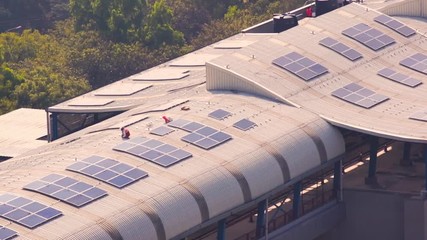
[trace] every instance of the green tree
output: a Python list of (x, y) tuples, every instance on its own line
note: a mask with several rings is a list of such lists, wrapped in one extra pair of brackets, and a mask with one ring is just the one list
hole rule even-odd
[(145, 41), (147, 45), (152, 47), (157, 48), (163, 45), (184, 45), (184, 35), (180, 32), (173, 29), (171, 24), (172, 22), (173, 13), (171, 9), (166, 4), (164, 0), (159, 0), (154, 3), (151, 11), (147, 17), (147, 20), (144, 29), (145, 37)]
[(199, 7), (193, 0), (182, 0), (178, 1), (174, 0), (168, 0), (166, 3), (171, 9), (173, 13), (171, 24), (174, 29), (178, 30), (183, 33), (185, 38), (187, 42), (194, 38), (200, 32), (204, 25), (209, 23), (212, 19), (209, 12), (204, 8)]
[(0, 34), (0, 76), (0, 94), (2, 97), (0, 103), (0, 112), (3, 113), (18, 107), (25, 107), (44, 108), (87, 91), (91, 88), (86, 80), (67, 65), (66, 53), (67, 49), (58, 42), (54, 37), (45, 34), (41, 34), (36, 30), (25, 30), (22, 34), (10, 33), (6, 33)]
[(17, 106), (17, 102), (13, 95), (14, 91), (19, 84), (23, 81), (22, 77), (18, 75), (11, 69), (5, 64), (3, 63), (0, 67), (0, 96), (2, 96), (0, 99), (0, 114), (3, 114), (16, 108)]
[(54, 69), (40, 62), (40, 60), (34, 60), (32, 63), (32, 67), (21, 69), (20, 72), (24, 80), (17, 86), (13, 92), (14, 97), (19, 107), (45, 108), (71, 98), (88, 91), (90, 88), (85, 79), (76, 77), (70, 77), (65, 74)]
[(136, 41), (140, 36), (146, 9), (146, 1), (142, 0), (70, 0), (70, 10), (71, 14), (75, 20), (75, 29), (79, 31), (86, 29), (93, 29), (101, 32), (105, 36), (115, 41), (122, 42), (129, 42)]

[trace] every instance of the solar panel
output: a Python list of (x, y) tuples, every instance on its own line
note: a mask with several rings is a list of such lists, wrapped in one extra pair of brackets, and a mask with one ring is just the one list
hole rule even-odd
[(327, 47), (330, 47), (338, 43), (338, 41), (329, 37), (327, 37), (319, 41), (320, 44)]
[[(188, 158), (192, 156), (192, 154), (183, 150), (157, 140), (147, 138), (143, 137), (138, 137), (127, 141), (126, 140), (127, 144), (131, 144), (134, 146), (131, 148), (124, 148), (122, 143), (113, 148), (115, 150), (124, 152), (144, 159), (160, 165), (166, 167)], [(181, 126), (183, 124), (176, 124)], [(187, 123), (191, 123), (188, 120)], [(185, 122), (183, 120), (181, 123)], [(134, 142), (129, 142), (132, 140)], [(126, 176), (126, 174), (122, 174)]]
[[(53, 219), (62, 215), (62, 212), (56, 209), (37, 202), (26, 198), (20, 197), (10, 194), (2, 194), (0, 197), (0, 216), (9, 220), (17, 223), (32, 229)], [(9, 232), (6, 230), (0, 230), (6, 235)]]
[(351, 38), (359, 42), (373, 50), (377, 51), (395, 42), (395, 40), (389, 36), (376, 29), (372, 28), (364, 23), (361, 23), (349, 28), (342, 31), (342, 34)]
[(17, 232), (14, 231), (6, 227), (2, 226), (0, 226), (0, 240), (8, 240), (13, 238), (17, 236)]
[(107, 192), (98, 188), (80, 181), (64, 176), (56, 174), (50, 174), (48, 176), (24, 186), (24, 189), (40, 193), (48, 196), (62, 201), (72, 205), (76, 207), (80, 207), (96, 200), (108, 194)]
[(210, 115), (207, 116), (214, 118), (218, 120), (222, 120), (227, 117), (231, 115), (231, 113), (222, 109), (217, 109), (219, 110), (216, 110), (208, 114)]
[(253, 122), (247, 119), (243, 119), (233, 124), (233, 127), (237, 128), (243, 131), (246, 131), (253, 127), (257, 126), (256, 123)]
[(414, 29), (410, 28), (404, 24), (386, 15), (381, 15), (373, 19), (375, 21), (382, 24), (382, 25), (386, 26), (391, 29), (406, 37), (409, 37), (417, 33), (416, 32)]
[(231, 139), (231, 135), (225, 133), (217, 130), (214, 131), (209, 134), (202, 135), (196, 132), (193, 132), (181, 138), (184, 141), (192, 144), (207, 150), (219, 145)]
[(173, 121), (168, 123), (169, 126), (177, 128), (180, 128), (185, 125), (189, 123), (190, 123), (190, 121), (182, 119), (176, 119), (178, 120), (173, 120)]
[(305, 57), (300, 54), (295, 52), (292, 52), (288, 54), (273, 60), (272, 63), (290, 72), (306, 81), (308, 81), (321, 75), (328, 72), (327, 68)]
[[(231, 139), (231, 135), (225, 133), (218, 130), (202, 124), (195, 122), (188, 122), (188, 123), (178, 128), (191, 132), (180, 139), (184, 141), (200, 147), (206, 150), (219, 145)], [(293, 57), (298, 59), (298, 55), (294, 55)]]
[(150, 134), (158, 135), (159, 136), (163, 136), (168, 134), (176, 130), (173, 129), (165, 126), (161, 126), (159, 127), (154, 129), (150, 131)]
[(191, 122), (181, 127), (181, 129), (185, 130), (189, 132), (192, 132), (197, 130), (205, 126), (201, 124), (196, 122)]
[(427, 55), (421, 53), (417, 53), (404, 59), (401, 61), (400, 60), (400, 65), (402, 65), (413, 70), (420, 72), (427, 75)]
[(369, 89), (363, 87), (355, 83), (351, 83), (347, 85), (332, 92), (331, 94), (336, 97), (343, 100), (354, 104), (368, 109), (376, 105), (389, 99), (388, 97), (377, 93)]
[(377, 74), (386, 78), (402, 84), (407, 85), (405, 86), (415, 87), (423, 83), (422, 82), (422, 81), (412, 78), (409, 76), (401, 73), (397, 73), (397, 72), (389, 68), (385, 68), (381, 70), (377, 73)]
[[(66, 168), (67, 170), (77, 172), (93, 178), (97, 179), (114, 186), (118, 188), (122, 188), (143, 178), (149, 174), (137, 168), (131, 166), (124, 163), (121, 163), (115, 160), (98, 156), (93, 156), (80, 161), (75, 163), (71, 165)], [(96, 158), (96, 161), (92, 160)]]
[(409, 117), (411, 119), (422, 121), (423, 121), (427, 122), (427, 111), (425, 108), (424, 110), (416, 112)]

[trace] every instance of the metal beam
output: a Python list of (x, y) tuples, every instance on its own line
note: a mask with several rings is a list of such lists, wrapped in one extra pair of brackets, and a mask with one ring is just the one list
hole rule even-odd
[(379, 142), (378, 137), (372, 136), (370, 136), (370, 152), (369, 169), (368, 176), (365, 180), (365, 183), (368, 184), (375, 184), (377, 183), (376, 178), (377, 158), (377, 154)]
[(424, 153), (423, 153), (425, 168), (425, 183), (424, 190), (427, 191), (427, 145), (424, 145)]
[(57, 139), (58, 139), (58, 114), (53, 112), (52, 114), (51, 112), (51, 124), (52, 122), (51, 127), (52, 127), (51, 132), (52, 134), (51, 141), (53, 141)]
[(294, 184), (293, 195), (293, 219), (297, 219), (299, 217), (300, 213), (300, 209), (301, 193), (301, 182), (298, 182)]
[(403, 153), (403, 157), (400, 162), (401, 165), (404, 166), (408, 166), (412, 165), (412, 163), (410, 157), (411, 147), (411, 143), (409, 142), (405, 142), (404, 145)]
[(218, 222), (218, 223), (217, 240), (224, 240), (226, 239), (225, 234), (226, 227), (226, 223), (225, 219), (223, 219)]
[(266, 199), (258, 203), (257, 213), (256, 232), (256, 237), (257, 239), (263, 236), (264, 235), (265, 221), (266, 218), (265, 217), (267, 209), (267, 201)]
[(338, 201), (340, 201), (342, 200), (341, 196), (342, 182), (342, 164), (341, 160), (334, 163), (334, 174), (333, 187), (336, 198), (337, 196)]

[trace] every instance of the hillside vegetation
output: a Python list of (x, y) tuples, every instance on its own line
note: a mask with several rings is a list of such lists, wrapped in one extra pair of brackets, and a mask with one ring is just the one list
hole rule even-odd
[(271, 0), (218, 0), (212, 1), (202, 0), (45, 0), (3, 0), (0, 4), (0, 65), (0, 115), (20, 107), (45, 108), (141, 71), (235, 34), (247, 27), (270, 18), (273, 13), (287, 12), (302, 5), (304, 1), (298, 0), (275, 1)]

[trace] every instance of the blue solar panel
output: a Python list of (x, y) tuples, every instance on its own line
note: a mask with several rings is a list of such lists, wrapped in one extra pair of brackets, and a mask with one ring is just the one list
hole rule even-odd
[(338, 41), (329, 37), (327, 37), (319, 41), (320, 44), (327, 47), (332, 47), (330, 46), (334, 45), (338, 43)]
[[(192, 154), (180, 149), (171, 152), (171, 149), (178, 149), (171, 145), (152, 139), (143, 138), (148, 140), (142, 142), (141, 145), (137, 145), (133, 149), (124, 150), (118, 145), (119, 148), (115, 147), (114, 150), (125, 152), (136, 156), (150, 161), (160, 165), (164, 167), (167, 167), (173, 164), (192, 156)], [(167, 155), (174, 157), (174, 161), (166, 164), (162, 161), (158, 160)], [(180, 150), (188, 153), (183, 157), (176, 157), (172, 156), (173, 153)], [(192, 122), (188, 122), (182, 127), (188, 126)], [(143, 151), (135, 151), (134, 152), (135, 148), (140, 148), (136, 150), (140, 150), (143, 149)], [(197, 127), (193, 123), (190, 127)], [(135, 139), (142, 138), (143, 137), (138, 137)]]
[(241, 130), (246, 131), (253, 127), (257, 126), (256, 123), (253, 122), (247, 119), (243, 119), (233, 124), (233, 127), (235, 127)]
[(380, 94), (378, 94), (371, 90), (363, 87), (355, 83), (351, 83), (341, 88), (340, 88), (332, 92), (331, 94), (336, 97), (343, 100), (365, 108), (370, 108), (389, 99), (388, 97)]
[(375, 51), (377, 51), (395, 42), (395, 40), (387, 35), (378, 30), (371, 27), (365, 24), (361, 23), (349, 28), (342, 31), (342, 34), (356, 40), (366, 46)]
[(415, 79), (407, 75), (401, 73), (397, 73), (397, 72), (389, 68), (384, 68), (378, 72), (378, 75), (382, 76), (386, 78), (402, 84), (407, 85), (405, 86), (415, 87), (423, 83), (422, 82), (422, 81)]
[(0, 240), (8, 240), (13, 238), (17, 236), (17, 232), (14, 231), (10, 229), (3, 226), (0, 226)]
[(323, 74), (329, 72), (326, 68), (319, 64), (305, 57), (300, 54), (295, 52), (291, 52), (291, 53), (273, 60), (273, 64), (278, 66), (292, 73), (306, 81), (310, 80)]
[[(0, 216), (7, 219), (27, 227), (31, 229), (36, 227), (62, 215), (60, 211), (37, 202), (10, 194), (4, 194), (0, 196)], [(0, 229), (0, 239), (3, 234), (12, 233), (6, 230)], [(12, 206), (12, 204), (19, 205), (18, 207)]]
[(196, 122), (191, 122), (183, 126), (182, 127), (181, 129), (191, 132), (195, 131), (205, 126), (201, 124)]
[[(121, 188), (136, 181), (149, 175), (146, 172), (139, 169), (123, 163), (121, 163), (115, 160), (98, 156), (92, 156), (81, 161), (73, 164), (67, 167), (67, 170), (77, 172), (102, 181), (118, 188)], [(81, 162), (87, 162), (87, 159), (96, 157), (97, 161), (92, 162), (91, 165), (80, 165)], [(85, 195), (92, 194), (98, 190), (89, 189), (88, 192), (84, 192)], [(86, 171), (92, 168), (98, 169), (95, 171)]]
[[(76, 180), (71, 178), (56, 174), (51, 174), (46, 177), (34, 182), (45, 184), (45, 186), (39, 187), (32, 183), (25, 186), (24, 185), (24, 189), (32, 191), (41, 193), (53, 198), (57, 199), (70, 204), (76, 207), (80, 207), (107, 195), (107, 192), (91, 185)], [(97, 189), (95, 190), (100, 194), (96, 196), (88, 196), (85, 194), (86, 190)], [(81, 201), (77, 202), (73, 200), (79, 195), (82, 195), (86, 201)], [(51, 213), (54, 210), (50, 209)]]
[(177, 128), (181, 128), (185, 125), (191, 122), (186, 120), (180, 119), (176, 119), (178, 120), (173, 120), (173, 121), (168, 123), (169, 126)]
[(208, 116), (218, 120), (222, 120), (231, 115), (231, 113), (222, 109), (217, 109), (219, 110), (216, 110), (208, 114)]
[(422, 121), (427, 122), (427, 110), (425, 109), (417, 112), (416, 112), (409, 117), (410, 119)]
[(150, 131), (150, 134), (158, 135), (159, 136), (163, 136), (168, 134), (174, 131), (174, 129), (164, 126), (160, 126), (160, 127), (154, 129)]
[(381, 15), (375, 18), (374, 17), (374, 21), (378, 22), (391, 29), (406, 37), (409, 37), (417, 33), (416, 32), (416, 31), (409, 27), (388, 16), (384, 15)]
[(400, 65), (402, 65), (406, 67), (419, 72), (427, 75), (427, 55), (420, 53), (416, 53), (400, 61)]
[(216, 130), (216, 132), (207, 136), (204, 136), (194, 132), (187, 135), (181, 138), (182, 140), (207, 150), (219, 145), (231, 139), (232, 138), (230, 135), (220, 131)]

